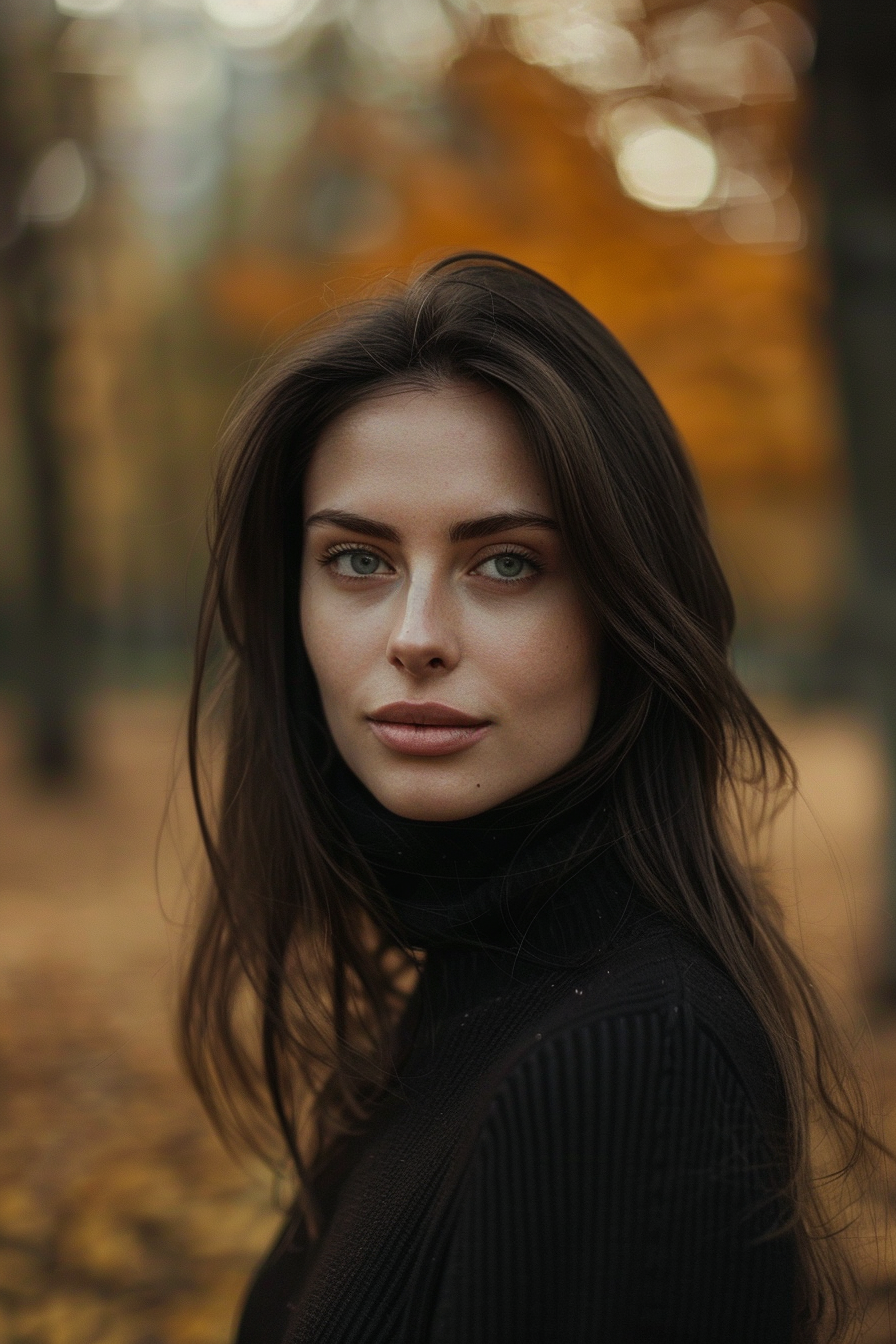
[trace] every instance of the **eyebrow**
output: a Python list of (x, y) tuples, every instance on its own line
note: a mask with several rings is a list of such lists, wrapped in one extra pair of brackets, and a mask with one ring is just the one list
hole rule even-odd
[(558, 523), (550, 517), (533, 512), (523, 510), (495, 514), (453, 524), (449, 530), (450, 541), (467, 541), (522, 527), (536, 527), (553, 531), (559, 531)]
[[(453, 542), (467, 541), (489, 536), (523, 527), (535, 527), (553, 531), (560, 531), (557, 522), (548, 516), (524, 510), (493, 514), (452, 524), (449, 530), (449, 539)], [(324, 510), (309, 516), (305, 527), (329, 525), (339, 527), (369, 537), (398, 544), (402, 538), (398, 530), (385, 523), (341, 510)]]
[(400, 535), (396, 529), (386, 524), (351, 513), (339, 510), (323, 510), (312, 515), (307, 519), (306, 527), (331, 525), (377, 539), (396, 543), (400, 542)]

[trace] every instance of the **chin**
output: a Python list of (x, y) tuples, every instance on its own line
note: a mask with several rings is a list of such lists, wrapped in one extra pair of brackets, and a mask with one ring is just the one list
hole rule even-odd
[(402, 805), (385, 803), (393, 813), (405, 819), (426, 822), (448, 822), (464, 820), (487, 810), (491, 804), (484, 806), (469, 803), (465, 805), (459, 801), (456, 805), (445, 799), (433, 799), (430, 805), (427, 801), (408, 797), (406, 800), (399, 800)]
[(405, 819), (432, 822), (443, 822), (463, 820), (485, 811), (508, 799), (521, 790), (515, 784), (502, 787), (472, 778), (460, 778), (443, 769), (433, 768), (428, 764), (428, 768), (385, 772), (371, 771), (358, 776), (381, 805)]

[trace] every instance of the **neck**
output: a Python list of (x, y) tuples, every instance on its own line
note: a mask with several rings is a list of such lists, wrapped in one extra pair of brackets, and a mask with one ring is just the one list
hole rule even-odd
[(405, 819), (384, 808), (343, 764), (335, 770), (331, 788), (350, 834), (372, 870), (381, 893), (381, 912), (384, 926), (406, 946), (427, 949), (446, 944), (495, 942), (505, 945), (518, 938), (521, 912), (550, 900), (562, 880), (594, 861), (598, 853), (606, 853), (607, 810), (596, 793), (575, 794), (566, 783), (509, 801), (473, 817), (458, 821), (428, 822)]

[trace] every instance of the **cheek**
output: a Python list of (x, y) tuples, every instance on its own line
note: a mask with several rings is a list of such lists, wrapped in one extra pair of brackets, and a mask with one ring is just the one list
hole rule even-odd
[(572, 712), (579, 723), (583, 709), (592, 713), (596, 707), (599, 675), (598, 664), (598, 642), (593, 623), (577, 599), (571, 597), (566, 600), (553, 600), (537, 611), (528, 613), (510, 627), (503, 626), (500, 640), (494, 640), (494, 630), (490, 631), (488, 658), (491, 673), (501, 685), (510, 703), (534, 718), (556, 717), (566, 711)]
[(384, 605), (373, 603), (359, 606), (340, 600), (344, 595), (334, 593), (320, 572), (313, 571), (303, 579), (300, 595), (300, 626), (303, 642), (328, 718), (341, 714), (354, 716), (360, 694), (369, 683), (371, 675), (383, 661), (389, 632), (388, 611)]

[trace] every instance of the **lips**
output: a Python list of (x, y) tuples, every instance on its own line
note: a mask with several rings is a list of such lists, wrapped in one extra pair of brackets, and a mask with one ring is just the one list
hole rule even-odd
[(449, 706), (434, 702), (396, 702), (380, 708), (367, 717), (374, 734), (383, 745), (401, 754), (417, 756), (440, 756), (453, 754), (466, 749), (484, 738), (492, 725), (490, 721), (475, 717)]

